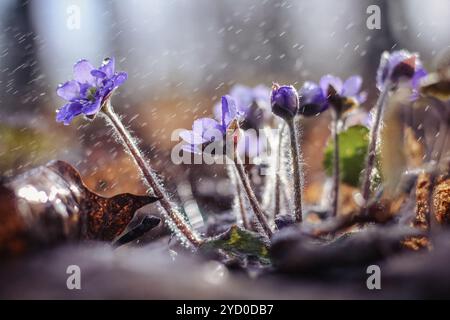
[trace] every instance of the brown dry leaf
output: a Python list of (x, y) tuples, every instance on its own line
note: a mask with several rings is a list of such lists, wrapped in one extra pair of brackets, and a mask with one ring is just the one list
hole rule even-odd
[[(414, 227), (425, 231), (429, 229), (429, 225), (430, 203), (429, 204), (432, 181), (431, 180), (432, 178), (430, 173), (422, 172), (417, 176), (416, 191), (415, 193), (416, 197), (415, 215), (414, 219), (411, 223), (411, 227)], [(411, 237), (406, 239), (402, 241), (402, 245), (406, 248), (416, 251), (420, 249), (430, 248), (430, 243), (427, 237), (420, 236), (418, 237)]]
[(114, 161), (110, 161), (110, 154), (109, 150), (97, 149), (85, 157), (86, 162), (84, 162), (79, 165), (79, 169), (82, 174), (85, 185), (93, 191), (109, 197), (119, 193), (128, 192), (137, 193), (135, 194), (145, 193), (146, 188), (142, 183), (139, 173), (136, 169), (132, 159), (126, 153), (121, 151), (114, 155)]
[(111, 241), (122, 233), (138, 209), (147, 204), (157, 201), (159, 199), (153, 197), (126, 193), (107, 198), (101, 196), (93, 192), (85, 186), (78, 172), (68, 163), (61, 161), (53, 161), (46, 165), (38, 167), (18, 176), (11, 180), (0, 185), (0, 255), (19, 253), (29, 249), (57, 243), (61, 241), (72, 240), (94, 240)]
[(428, 248), (426, 249), (431, 249), (431, 244), (427, 237), (423, 236), (420, 236), (416, 237), (410, 237), (400, 243), (406, 248), (415, 251), (419, 251), (417, 250)]
[[(429, 203), (431, 198), (430, 195), (432, 191), (431, 189), (432, 185), (431, 174), (423, 172), (418, 177), (416, 191), (416, 215), (414, 220), (410, 226), (425, 230), (429, 229), (429, 217), (432, 205), (434, 207), (432, 211), (433, 212), (438, 223), (443, 224), (449, 224), (450, 220), (450, 179), (440, 178), (436, 183), (433, 193), (433, 203)], [(402, 244), (406, 247), (413, 250), (418, 250), (424, 248), (431, 248), (430, 242), (427, 237), (413, 237), (404, 241)]]
[(431, 174), (425, 172), (421, 172), (417, 178), (416, 195), (416, 215), (412, 226), (417, 227), (424, 230), (428, 230), (429, 224), (430, 202), (429, 204), (431, 189)]
[(450, 178), (445, 179), (441, 179), (437, 183), (434, 190), (433, 200), (434, 212), (436, 219), (440, 224), (450, 224)]

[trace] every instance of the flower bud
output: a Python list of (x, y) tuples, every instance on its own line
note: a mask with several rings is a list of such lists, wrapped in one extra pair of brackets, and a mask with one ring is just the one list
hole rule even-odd
[(272, 112), (276, 115), (286, 120), (292, 119), (298, 111), (299, 101), (297, 90), (292, 86), (285, 85), (280, 87), (278, 84), (274, 84), (272, 88), (271, 98), (271, 102)]

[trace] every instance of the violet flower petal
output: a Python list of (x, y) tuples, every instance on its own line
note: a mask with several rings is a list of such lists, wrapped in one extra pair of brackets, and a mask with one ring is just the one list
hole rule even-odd
[(101, 97), (98, 97), (97, 99), (91, 102), (91, 101), (83, 105), (82, 112), (84, 114), (90, 116), (88, 115), (93, 115), (97, 113), (101, 108), (102, 101)]
[(315, 82), (306, 81), (300, 89), (299, 92), (300, 98), (300, 102), (299, 113), (304, 116), (313, 116), (318, 114), (324, 111), (328, 108), (328, 104), (321, 88)]
[(253, 91), (253, 99), (259, 104), (261, 103), (260, 107), (264, 108), (269, 108), (270, 106), (270, 88), (264, 85), (259, 85), (255, 87), (254, 87), (252, 91)]
[(231, 121), (236, 118), (238, 114), (235, 100), (229, 95), (224, 95), (221, 100), (222, 104), (221, 127), (222, 126), (223, 133), (225, 133), (226, 129)]
[(336, 90), (337, 94), (341, 95), (343, 90), (343, 85), (342, 80), (338, 77), (331, 75), (325, 75), (320, 79), (320, 83), (319, 84), (322, 90), (325, 97), (329, 96), (328, 95), (328, 89), (330, 85)]
[(120, 86), (127, 80), (128, 76), (126, 72), (120, 72), (118, 73), (112, 77), (112, 79), (114, 83), (114, 88), (116, 88)]
[(367, 95), (368, 96), (366, 91), (363, 91), (359, 93), (356, 97), (357, 102), (360, 104), (364, 103), (367, 99)]
[(216, 136), (217, 135), (215, 131), (219, 130), (220, 132), (220, 127), (219, 123), (215, 120), (210, 118), (202, 118), (195, 120), (193, 123), (193, 132), (194, 132), (205, 140), (204, 142), (208, 141), (212, 141)]
[(342, 95), (348, 97), (356, 97), (361, 88), (362, 84), (362, 78), (359, 76), (355, 75), (350, 77), (344, 82), (342, 91)]
[(321, 88), (315, 83), (314, 82), (306, 81), (300, 89), (299, 92), (300, 97), (303, 104), (321, 104), (325, 103), (326, 99)]
[(91, 72), (94, 68), (91, 63), (86, 60), (87, 59), (83, 59), (81, 60), (80, 60), (75, 64), (73, 68), (74, 80), (78, 81), (80, 83), (88, 83), (94, 85), (95, 85), (95, 78), (91, 73)]
[(244, 112), (247, 112), (248, 108), (252, 105), (254, 99), (253, 98), (253, 89), (249, 87), (243, 85), (237, 84), (231, 88), (229, 95), (235, 100), (238, 109)]
[(73, 102), (65, 105), (59, 109), (57, 113), (56, 120), (58, 122), (63, 122), (65, 126), (66, 125), (69, 125), (71, 121), (72, 121), (74, 117), (82, 113), (82, 105), (78, 102)]
[(93, 69), (90, 74), (96, 78), (106, 78), (106, 73), (105, 73), (102, 71), (97, 69)]
[(107, 77), (109, 78), (113, 76), (115, 72), (115, 58), (113, 57), (109, 58), (107, 58), (103, 60), (101, 67), (99, 69), (106, 74)]
[(71, 80), (72, 81), (68, 81), (63, 84), (59, 85), (57, 89), (57, 95), (62, 98), (68, 101), (70, 101), (77, 98), (80, 94), (80, 87), (77, 81)]

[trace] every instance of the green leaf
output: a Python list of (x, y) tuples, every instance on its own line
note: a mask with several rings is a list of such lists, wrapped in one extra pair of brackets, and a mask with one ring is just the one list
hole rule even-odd
[[(339, 134), (340, 156), (339, 154), (340, 170), (340, 177), (342, 182), (350, 185), (356, 187), (358, 186), (361, 172), (364, 168), (369, 141), (369, 129), (360, 125), (349, 127), (349, 128)], [(325, 150), (325, 155), (323, 164), (326, 170), (327, 175), (331, 176), (333, 171), (333, 156), (334, 144), (333, 139), (330, 139)]]
[(268, 251), (268, 247), (263, 237), (257, 233), (244, 229), (236, 225), (233, 225), (225, 232), (204, 242), (201, 247), (202, 250), (208, 250), (221, 249), (235, 256), (241, 257), (246, 256), (253, 256), (258, 257), (261, 262), (266, 264), (270, 263)]

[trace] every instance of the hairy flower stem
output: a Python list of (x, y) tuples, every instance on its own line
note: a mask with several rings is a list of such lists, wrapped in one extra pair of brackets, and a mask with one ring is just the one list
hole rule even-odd
[(294, 213), (295, 219), (298, 223), (302, 222), (302, 178), (300, 168), (300, 142), (296, 133), (295, 117), (292, 120), (287, 122), (289, 128), (290, 134), (290, 140), (292, 160), (293, 173), (294, 185)]
[(332, 217), (336, 217), (337, 215), (339, 203), (339, 198), (340, 176), (340, 158), (339, 160), (340, 152), (338, 129), (339, 116), (336, 110), (332, 109), (332, 132), (334, 145), (333, 168), (333, 184), (332, 203), (331, 201), (332, 207)]
[(275, 188), (274, 192), (275, 196), (274, 213), (274, 217), (276, 217), (280, 214), (281, 194), (281, 163), (282, 153), (283, 135), (286, 125), (284, 122), (281, 127), (280, 127), (278, 140), (277, 151), (277, 159), (275, 177)]
[(159, 202), (164, 210), (167, 214), (167, 218), (172, 222), (194, 248), (196, 248), (202, 243), (202, 239), (193, 231), (179, 211), (172, 204), (166, 191), (157, 181), (157, 178), (154, 172), (141, 153), (132, 137), (124, 126), (108, 101), (102, 109), (102, 113), (113, 128), (122, 142), (125, 148), (129, 153), (135, 162), (141, 172), (144, 181), (153, 191), (155, 196), (160, 198)]
[(227, 166), (229, 176), (233, 184), (235, 185), (236, 189), (235, 203), (239, 206), (239, 210), (244, 228), (250, 230), (251, 230), (251, 226), (248, 217), (248, 213), (246, 209), (242, 191), (238, 175), (234, 166), (229, 166), (228, 168)]
[(365, 169), (363, 182), (362, 187), (362, 196), (365, 203), (365, 211), (367, 211), (368, 203), (370, 194), (371, 186), (371, 179), (372, 173), (375, 163), (377, 146), (379, 133), (385, 106), (387, 101), (388, 94), (391, 89), (391, 84), (388, 80), (380, 94), (374, 107), (375, 111), (375, 120), (372, 128)]
[(251, 227), (249, 221), (247, 212), (245, 207), (244, 200), (243, 196), (242, 195), (241, 187), (239, 183), (237, 183), (236, 186), (238, 197), (239, 207), (241, 215), (242, 222), (245, 229), (251, 230)]
[(244, 190), (248, 198), (250, 204), (256, 217), (261, 225), (266, 235), (270, 239), (272, 236), (272, 231), (270, 227), (263, 211), (255, 194), (254, 193), (249, 180), (240, 156), (235, 151), (234, 158), (234, 163), (238, 174), (244, 188)]

